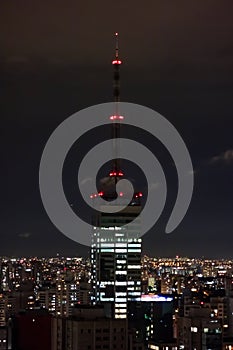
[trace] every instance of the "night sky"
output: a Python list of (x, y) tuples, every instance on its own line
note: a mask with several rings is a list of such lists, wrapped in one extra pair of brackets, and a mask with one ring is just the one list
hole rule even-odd
[(233, 5), (232, 0), (176, 1), (120, 1), (46, 1), (2, 0), (0, 6), (0, 38), (1, 48), (0, 59), (1, 163), (1, 234), (0, 255), (22, 256), (66, 254), (71, 255), (88, 254), (88, 249), (69, 240), (53, 226), (43, 208), (39, 193), (38, 176), (40, 158), (46, 142), (53, 130), (67, 117), (81, 109), (95, 104), (112, 101), (112, 71), (111, 60), (113, 55), (114, 41), (113, 35), (116, 30), (120, 32), (120, 55), (124, 63), (121, 70), (121, 101), (137, 103), (156, 110), (173, 123), (183, 138), (190, 152), (195, 171), (195, 185), (193, 199), (187, 214), (182, 222), (174, 232), (168, 235), (163, 232), (168, 218), (165, 213), (151, 232), (144, 237), (144, 253), (155, 256), (233, 257), (232, 207), (233, 195), (233, 144), (232, 140), (233, 122), (233, 23), (232, 19)]

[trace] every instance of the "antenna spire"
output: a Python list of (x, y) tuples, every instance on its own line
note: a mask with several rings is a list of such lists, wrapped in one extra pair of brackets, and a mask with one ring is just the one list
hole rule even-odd
[(112, 59), (113, 70), (114, 68), (113, 77), (113, 95), (115, 103), (115, 114), (109, 118), (113, 121), (112, 129), (113, 139), (113, 148), (114, 158), (113, 171), (111, 171), (110, 176), (114, 176), (116, 181), (119, 176), (123, 176), (123, 174), (121, 170), (120, 169), (120, 160), (118, 159), (119, 155), (119, 148), (120, 126), (120, 121), (125, 118), (119, 114), (120, 90), (120, 66), (122, 62), (119, 58), (119, 35), (117, 31), (115, 34), (115, 56), (113, 60)]
[(116, 45), (115, 43), (115, 57), (112, 62), (112, 63), (114, 67), (114, 76), (113, 93), (115, 102), (119, 102), (120, 100), (120, 74), (119, 69), (122, 62), (119, 58), (119, 45), (118, 41), (119, 35), (117, 31), (115, 34)]
[(118, 53), (119, 49), (118, 44), (118, 32), (116, 32), (115, 35), (116, 42), (115, 51), (115, 58), (118, 59)]

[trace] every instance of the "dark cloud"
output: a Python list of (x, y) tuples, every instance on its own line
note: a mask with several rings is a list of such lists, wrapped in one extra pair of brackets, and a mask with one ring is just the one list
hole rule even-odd
[(210, 160), (210, 164), (222, 163), (227, 164), (233, 164), (233, 149), (229, 149), (222, 153), (211, 158)]
[(31, 233), (21, 233), (17, 235), (19, 236), (18, 237), (26, 239), (30, 237), (31, 235)]

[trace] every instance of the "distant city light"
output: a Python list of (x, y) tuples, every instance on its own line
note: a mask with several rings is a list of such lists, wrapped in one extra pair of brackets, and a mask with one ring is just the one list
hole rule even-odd
[(163, 296), (155, 294), (142, 294), (141, 297), (141, 301), (151, 301), (160, 302), (164, 301), (169, 302), (173, 300), (173, 297)]

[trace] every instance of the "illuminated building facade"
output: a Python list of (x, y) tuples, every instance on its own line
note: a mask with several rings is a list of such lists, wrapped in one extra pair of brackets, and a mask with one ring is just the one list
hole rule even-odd
[(181, 317), (178, 320), (178, 343), (179, 349), (200, 349), (207, 350), (211, 349), (216, 350), (222, 350), (222, 331), (221, 322), (215, 317), (211, 313), (211, 309), (208, 307), (200, 307), (198, 308), (194, 307), (190, 307), (189, 316)]
[(7, 325), (6, 324), (6, 309), (7, 311), (6, 299), (3, 294), (0, 294), (0, 327)]
[[(55, 305), (56, 315), (59, 316), (63, 316), (67, 317), (72, 314), (73, 306), (74, 308), (75, 304), (79, 302), (78, 296), (79, 288), (79, 282), (74, 280), (75, 281), (68, 281), (60, 280), (57, 285), (55, 300)], [(54, 304), (51, 305), (54, 306)], [(54, 298), (53, 301), (54, 303)]]
[[(138, 196), (137, 198), (133, 199), (129, 206), (121, 212), (116, 214), (100, 213), (97, 219), (99, 225), (94, 227), (93, 231), (91, 253), (92, 272), (93, 302), (95, 304), (101, 303), (110, 304), (113, 318), (127, 318), (127, 303), (132, 300), (140, 300), (141, 292), (141, 238), (139, 237), (140, 229), (140, 223), (137, 217), (141, 210), (140, 200)], [(134, 219), (134, 226), (126, 226)]]

